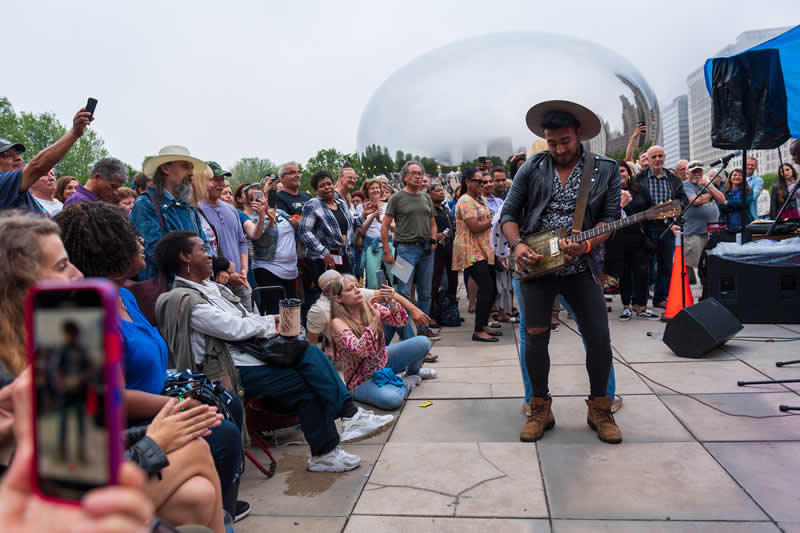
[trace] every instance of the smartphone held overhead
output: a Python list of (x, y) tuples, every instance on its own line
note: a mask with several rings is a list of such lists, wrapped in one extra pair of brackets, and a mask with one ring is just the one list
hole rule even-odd
[(85, 493), (92, 489), (118, 483), (118, 474), (121, 458), (122, 398), (120, 376), (120, 338), (118, 330), (117, 289), (108, 282), (100, 280), (84, 280), (77, 282), (39, 282), (31, 289), (26, 300), (27, 354), (32, 368), (35, 459), (34, 486), (41, 496), (50, 500), (78, 504)]

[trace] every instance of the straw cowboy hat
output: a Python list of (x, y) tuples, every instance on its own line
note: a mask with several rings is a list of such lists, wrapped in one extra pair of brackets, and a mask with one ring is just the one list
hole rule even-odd
[(195, 175), (207, 167), (207, 164), (203, 161), (190, 155), (188, 148), (178, 145), (169, 145), (162, 148), (157, 156), (150, 157), (144, 164), (143, 172), (148, 178), (153, 178), (158, 167), (163, 164), (178, 161), (187, 161), (193, 164)]
[(539, 103), (530, 108), (526, 115), (526, 124), (531, 131), (538, 136), (543, 138), (545, 137), (544, 130), (541, 126), (541, 121), (546, 114), (552, 111), (564, 111), (570, 113), (576, 118), (583, 128), (581, 140), (588, 140), (599, 134), (602, 128), (601, 122), (595, 113), (583, 106), (573, 102), (561, 100), (552, 100)]

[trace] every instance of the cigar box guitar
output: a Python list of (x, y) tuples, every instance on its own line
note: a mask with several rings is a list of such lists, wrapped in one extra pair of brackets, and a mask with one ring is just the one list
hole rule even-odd
[(674, 217), (680, 214), (680, 201), (672, 200), (657, 205), (628, 217), (620, 219), (606, 225), (594, 228), (566, 237), (566, 232), (562, 227), (546, 230), (524, 237), (522, 242), (542, 257), (533, 265), (527, 269), (520, 271), (515, 263), (512, 272), (512, 278), (522, 281), (532, 279), (556, 272), (564, 267), (566, 262), (565, 255), (559, 246), (559, 242), (565, 238), (574, 243), (579, 243), (609, 232), (646, 220), (653, 220)]

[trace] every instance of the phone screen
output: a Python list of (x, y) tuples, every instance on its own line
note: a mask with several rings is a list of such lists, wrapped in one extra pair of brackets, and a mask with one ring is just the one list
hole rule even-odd
[(36, 415), (35, 420), (37, 471), (39, 488), (45, 496), (67, 500), (79, 500), (88, 490), (109, 484), (109, 441), (105, 413), (105, 384), (104, 315), (101, 294), (95, 290), (75, 290), (71, 291), (45, 291), (37, 294), (34, 303), (33, 329), (34, 351), (34, 383), (36, 398)]
[(382, 286), (386, 284), (386, 276), (383, 270), (379, 270), (375, 272), (379, 290)]

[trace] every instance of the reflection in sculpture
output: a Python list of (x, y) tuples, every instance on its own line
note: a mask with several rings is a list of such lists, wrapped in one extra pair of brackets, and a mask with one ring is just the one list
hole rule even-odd
[(366, 146), (374, 144), (388, 148), (390, 155), (398, 150), (455, 164), (484, 155), (494, 155), (504, 158), (527, 149), (537, 140), (524, 124), (525, 113), (533, 104), (550, 99), (572, 100), (592, 109), (603, 121), (604, 131), (589, 143), (591, 150), (601, 153), (623, 151), (638, 122), (643, 120), (647, 125), (646, 143), (660, 143), (661, 123), (658, 104), (654, 93), (637, 69), (623, 57), (595, 43), (568, 36), (527, 32), (486, 34), (447, 45), (417, 58), (395, 72), (375, 91), (362, 114), (357, 137), (358, 149), (362, 154)]

